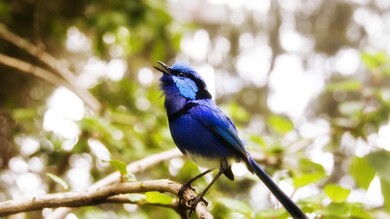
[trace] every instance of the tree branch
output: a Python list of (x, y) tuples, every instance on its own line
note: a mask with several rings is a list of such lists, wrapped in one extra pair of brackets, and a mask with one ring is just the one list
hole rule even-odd
[[(134, 174), (147, 169), (152, 166), (156, 165), (164, 161), (169, 160), (175, 157), (182, 156), (181, 152), (177, 148), (170, 150), (166, 151), (146, 157), (142, 159), (131, 163), (127, 165), (127, 171)], [(115, 172), (96, 182), (87, 188), (87, 191), (93, 191), (105, 186), (115, 183), (118, 183), (120, 180), (120, 175), (118, 171)], [(51, 214), (47, 216), (47, 219), (61, 219), (65, 217), (72, 209), (63, 207), (54, 210)]]
[[(177, 148), (170, 150), (166, 151), (146, 157), (142, 159), (131, 163), (127, 165), (127, 171), (134, 174), (143, 171), (164, 161), (172, 159), (172, 158), (182, 156), (182, 154)], [(96, 182), (87, 188), (87, 191), (92, 191), (96, 190), (100, 188), (111, 184), (120, 182), (120, 175), (118, 171), (115, 172)], [(51, 214), (46, 217), (46, 219), (63, 219), (66, 215), (72, 211), (72, 209), (68, 207), (62, 207), (54, 210)], [(259, 153), (251, 153), (255, 159), (260, 161), (264, 160), (264, 155)]]
[(35, 57), (60, 74), (68, 83), (72, 85), (71, 90), (76, 94), (93, 110), (97, 112), (99, 111), (101, 107), (100, 104), (92, 94), (87, 90), (83, 88), (78, 85), (77, 80), (74, 74), (65, 66), (55, 58), (43, 50), (37, 47), (24, 39), (13, 33), (8, 30), (5, 25), (0, 23), (0, 37), (19, 48), (25, 51), (31, 55)]
[(63, 79), (48, 71), (39, 67), (23, 61), (15, 58), (10, 57), (6, 55), (0, 53), (0, 64), (13, 68), (26, 73), (31, 74), (44, 80), (56, 86), (63, 86), (73, 90), (73, 86)]
[[(168, 180), (163, 179), (159, 180), (155, 180), (134, 182), (119, 183), (106, 186), (94, 191), (76, 192), (57, 193), (44, 195), (37, 197), (18, 199), (20, 200), (10, 200), (0, 203), (0, 216), (6, 216), (12, 214), (23, 212), (63, 206), (70, 207), (76, 207), (101, 204), (101, 203), (117, 201), (120, 200), (115, 195), (130, 193), (136, 193), (153, 191), (166, 192), (177, 195), (181, 185), (175, 182)], [(205, 218), (203, 219), (213, 218), (207, 209), (204, 203), (200, 202), (196, 207), (195, 213), (197, 214), (199, 218)], [(193, 190), (187, 189), (184, 193), (183, 198), (186, 203), (197, 195)], [(179, 205), (169, 205), (169, 207), (175, 208), (179, 208)], [(123, 197), (121, 199), (123, 202)]]

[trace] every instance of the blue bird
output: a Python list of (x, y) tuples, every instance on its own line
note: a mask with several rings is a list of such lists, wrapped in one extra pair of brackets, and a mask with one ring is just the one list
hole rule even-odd
[(307, 218), (300, 208), (279, 188), (267, 174), (254, 160), (246, 150), (243, 143), (238, 136), (236, 128), (232, 121), (221, 111), (212, 99), (210, 94), (204, 81), (198, 73), (190, 66), (182, 63), (177, 63), (170, 67), (162, 62), (158, 62), (162, 68), (156, 67), (154, 68), (163, 73), (162, 77), (160, 78), (161, 86), (165, 99), (164, 105), (166, 110), (171, 134), (174, 141), (177, 146), (183, 154), (202, 166), (209, 168), (208, 170), (188, 181), (179, 191), (179, 198), (181, 199), (183, 191), (190, 186), (194, 181), (215, 169), (219, 169), (219, 171), (209, 185), (192, 201), (190, 213), (194, 210), (198, 202), (202, 200), (207, 204), (203, 197), (208, 190), (219, 177), (223, 174), (231, 180), (235, 180), (231, 168), (232, 162), (244, 162), (250, 172), (256, 174), (291, 215), (294, 218), (302, 219)]

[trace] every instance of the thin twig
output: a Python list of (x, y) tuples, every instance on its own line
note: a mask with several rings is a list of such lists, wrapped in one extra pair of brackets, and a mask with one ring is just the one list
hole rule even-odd
[[(133, 182), (119, 183), (106, 186), (95, 191), (75, 192), (70, 192), (49, 194), (36, 197), (19, 199), (17, 200), (10, 200), (0, 203), (0, 216), (5, 216), (17, 213), (43, 209), (44, 208), (50, 208), (62, 206), (72, 207), (76, 207), (101, 204), (101, 203), (110, 202), (110, 197), (121, 194), (146, 192), (153, 191), (166, 192), (177, 195), (181, 186), (182, 185), (172, 181), (163, 179), (161, 180), (156, 180)], [(203, 219), (213, 218), (202, 201), (197, 206), (195, 211), (199, 218), (205, 218)], [(187, 189), (182, 197), (187, 202), (196, 196), (193, 190)]]
[(87, 90), (78, 85), (77, 80), (74, 74), (65, 66), (55, 58), (43, 50), (34, 45), (22, 38), (8, 30), (5, 25), (0, 23), (0, 37), (19, 48), (25, 51), (39, 60), (44, 63), (55, 71), (59, 73), (69, 84), (72, 84), (72, 91), (76, 94), (93, 110), (97, 112), (100, 111), (101, 105), (93, 95)]

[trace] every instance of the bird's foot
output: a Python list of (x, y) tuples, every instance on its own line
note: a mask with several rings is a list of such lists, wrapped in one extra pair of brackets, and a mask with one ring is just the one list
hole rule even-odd
[(190, 208), (189, 216), (191, 213), (195, 211), (197, 205), (200, 201), (204, 202), (205, 205), (208, 206), (208, 201), (207, 201), (200, 195), (197, 196), (189, 200), (188, 203), (185, 203), (183, 198), (185, 190), (190, 189), (194, 191), (196, 191), (195, 188), (192, 187), (190, 183), (186, 183), (179, 189), (178, 193), (179, 203), (183, 205), (184, 206), (189, 206)]
[(192, 212), (195, 212), (196, 207), (198, 203), (202, 201), (207, 207), (209, 203), (200, 195), (199, 195), (194, 198), (190, 200), (189, 201), (188, 203), (190, 206), (189, 216), (191, 216)]
[(189, 183), (185, 183), (187, 184), (183, 184), (180, 188), (178, 192), (179, 203), (183, 204), (184, 205), (186, 204), (182, 201), (184, 200), (183, 198), (184, 192), (186, 189), (190, 189), (194, 191), (196, 190), (191, 186), (191, 184)]

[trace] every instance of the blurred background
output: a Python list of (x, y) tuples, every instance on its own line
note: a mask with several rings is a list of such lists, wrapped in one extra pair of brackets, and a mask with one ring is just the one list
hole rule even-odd
[[(173, 0), (117, 1), (67, 1), (18, 0), (0, 2), (0, 201), (22, 197), (68, 191), (82, 191), (94, 182), (116, 170), (106, 160), (117, 160), (129, 163), (175, 147), (169, 133), (158, 80), (161, 74), (152, 68), (158, 60), (171, 65), (177, 61), (187, 62), (194, 66), (206, 80), (209, 89), (218, 105), (233, 119), (248, 148), (288, 195), (315, 218), (388, 218), (390, 209), (390, 1), (384, 0), (354, 0), (332, 1), (321, 0), (279, 1), (224, 0), (186, 1)], [(276, 202), (266, 188), (240, 164), (233, 167), (237, 179), (233, 182), (222, 177), (205, 197), (211, 202), (210, 209), (215, 218), (287, 218), (288, 214)], [(106, 204), (75, 209), (65, 218), (180, 218), (174, 210), (149, 205), (119, 204)], [(168, 178), (182, 183), (201, 172), (193, 163), (182, 158), (173, 158), (134, 176), (138, 180)], [(8, 217), (13, 218), (43, 218), (51, 213), (51, 208)], [(195, 185), (200, 192), (210, 180), (210, 175)]]

